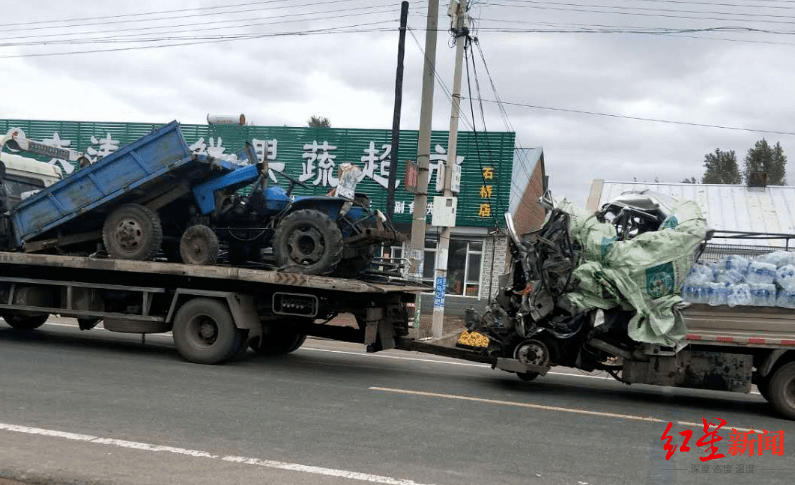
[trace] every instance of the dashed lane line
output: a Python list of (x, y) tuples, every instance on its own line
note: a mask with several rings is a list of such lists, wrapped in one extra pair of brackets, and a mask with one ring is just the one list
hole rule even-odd
[[(649, 416), (645, 416), (589, 410), (585, 409), (562, 407), (523, 402), (508, 401), (473, 397), (460, 395), (400, 389), (377, 387), (369, 387), (370, 390), (390, 393), (456, 400), (473, 402), (496, 405), (517, 407), (594, 416), (628, 420), (661, 423), (671, 422), (662, 419)], [(689, 426), (703, 428), (703, 424), (686, 421), (673, 421), (681, 426)], [(733, 429), (744, 431), (751, 431), (753, 429), (733, 427)]]

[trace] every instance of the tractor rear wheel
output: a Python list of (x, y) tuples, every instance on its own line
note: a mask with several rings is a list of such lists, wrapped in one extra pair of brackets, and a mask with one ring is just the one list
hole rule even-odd
[(105, 221), (102, 232), (103, 242), (107, 251), (112, 258), (143, 261), (154, 259), (158, 252), (163, 238), (161, 223), (157, 213), (140, 204), (125, 204), (113, 211)]
[(293, 212), (280, 221), (276, 227), (273, 242), (273, 251), (277, 263), (283, 270), (312, 275), (321, 275), (333, 272), (341, 260), (343, 251), (342, 235), (338, 225), (322, 212), (309, 209), (304, 209)]

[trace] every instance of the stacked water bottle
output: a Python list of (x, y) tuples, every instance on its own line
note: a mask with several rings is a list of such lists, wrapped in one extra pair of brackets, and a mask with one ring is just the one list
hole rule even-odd
[(714, 305), (726, 305), (733, 307), (738, 305), (795, 308), (795, 253), (784, 251), (776, 251), (758, 257), (754, 260), (736, 255), (726, 256), (716, 263), (698, 263), (693, 267), (685, 280), (682, 290), (682, 298), (687, 302)]

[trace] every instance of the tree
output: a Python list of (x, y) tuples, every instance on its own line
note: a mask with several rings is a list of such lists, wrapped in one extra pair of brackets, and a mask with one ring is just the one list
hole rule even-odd
[(331, 128), (330, 120), (325, 117), (312, 115), (310, 119), (307, 121), (308, 127), (319, 128)]
[(687, 178), (683, 179), (680, 183), (693, 184), (697, 184), (698, 182), (696, 178), (694, 177), (690, 177), (692, 178)]
[(764, 138), (756, 142), (755, 146), (748, 150), (745, 160), (745, 168), (744, 175), (746, 182), (750, 181), (751, 174), (755, 172), (767, 172), (767, 183), (770, 185), (785, 185), (785, 171), (786, 157), (780, 143), (776, 143), (775, 147), (771, 147)]
[(710, 153), (705, 156), (704, 162), (705, 172), (702, 178), (702, 183), (707, 184), (737, 184), (741, 183), (742, 179), (738, 166), (736, 156), (733, 150), (727, 152), (716, 149), (714, 153)]

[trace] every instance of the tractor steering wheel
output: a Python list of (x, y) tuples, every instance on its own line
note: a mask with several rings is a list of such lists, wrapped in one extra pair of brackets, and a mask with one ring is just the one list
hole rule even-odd
[(308, 189), (310, 188), (308, 185), (296, 179), (289, 175), (284, 172), (279, 172), (273, 171), (280, 175), (284, 177), (290, 181), (289, 187), (287, 191), (288, 195), (292, 192), (294, 185), (298, 185)]

